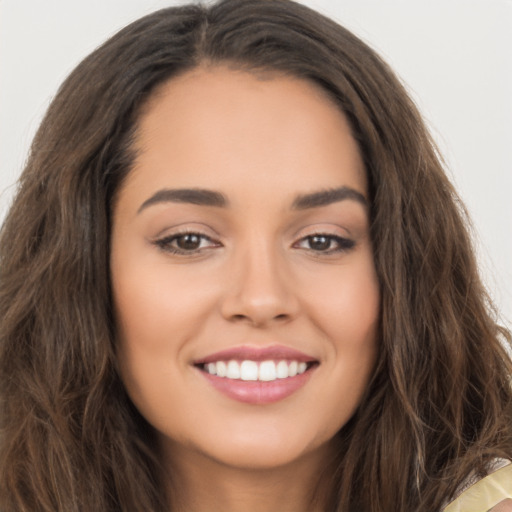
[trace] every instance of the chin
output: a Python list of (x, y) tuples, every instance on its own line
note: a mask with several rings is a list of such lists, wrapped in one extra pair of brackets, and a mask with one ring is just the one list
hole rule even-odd
[[(223, 431), (226, 435), (217, 432), (214, 436), (202, 439), (201, 443), (189, 445), (188, 450), (195, 452), (199, 459), (208, 460), (214, 463), (240, 470), (271, 470), (305, 462), (312, 457), (326, 459), (332, 451), (332, 444), (330, 439), (326, 440), (313, 439), (309, 436), (294, 435), (287, 431), (283, 432), (277, 425), (274, 429), (263, 428), (251, 431), (246, 429), (238, 432), (233, 429), (227, 429)], [(177, 449), (182, 453), (183, 443)]]

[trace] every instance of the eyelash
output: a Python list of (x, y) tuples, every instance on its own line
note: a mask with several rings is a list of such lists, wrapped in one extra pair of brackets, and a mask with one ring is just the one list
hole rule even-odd
[[(168, 253), (185, 256), (192, 256), (200, 253), (204, 250), (210, 247), (219, 247), (221, 244), (215, 241), (206, 235), (197, 232), (189, 231), (178, 233), (159, 239), (154, 242), (159, 248)], [(209, 247), (200, 247), (189, 250), (171, 245), (181, 239), (185, 239), (187, 237), (196, 237), (200, 240), (200, 244), (205, 241), (209, 242)]]
[[(193, 256), (201, 253), (206, 249), (211, 248), (220, 247), (221, 243), (215, 241), (206, 235), (197, 232), (189, 231), (170, 235), (154, 241), (154, 244), (167, 253), (184, 256)], [(303, 237), (293, 244), (292, 247), (297, 248), (302, 248), (318, 256), (335, 254), (349, 251), (355, 247), (355, 241), (335, 235), (326, 233), (314, 233)], [(173, 244), (182, 239), (187, 237), (196, 237), (200, 243), (199, 247), (190, 249), (189, 250), (177, 247)], [(320, 239), (324, 239), (323, 243), (328, 243), (328, 248), (324, 250), (320, 250), (300, 247), (302, 243), (307, 242), (312, 243), (315, 238)], [(209, 244), (205, 247), (200, 247), (205, 240)], [(333, 243), (338, 246), (332, 248)]]
[[(316, 250), (312, 248), (305, 248), (309, 251), (318, 255), (330, 255), (349, 251), (355, 247), (355, 243), (353, 240), (327, 233), (313, 233), (315, 234), (308, 235), (302, 238), (292, 246), (297, 248), (302, 243), (306, 241), (312, 242), (316, 238), (326, 239), (330, 247), (326, 250)], [(330, 246), (334, 243), (338, 246), (334, 248)]]

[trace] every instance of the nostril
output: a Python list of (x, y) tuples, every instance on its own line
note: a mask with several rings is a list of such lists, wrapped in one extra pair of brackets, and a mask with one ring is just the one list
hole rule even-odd
[(269, 316), (268, 319), (264, 318), (259, 318), (255, 315), (234, 314), (230, 316), (230, 320), (234, 322), (248, 322), (252, 324), (260, 326), (269, 322), (283, 322), (287, 321), (290, 317), (290, 315), (284, 313), (273, 316)]

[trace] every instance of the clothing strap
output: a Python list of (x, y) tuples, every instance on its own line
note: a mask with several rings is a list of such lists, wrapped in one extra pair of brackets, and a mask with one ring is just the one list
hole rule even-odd
[(512, 464), (508, 460), (508, 464), (483, 478), (472, 485), (465, 490), (442, 511), (444, 512), (486, 512), (501, 501), (507, 498), (512, 498)]

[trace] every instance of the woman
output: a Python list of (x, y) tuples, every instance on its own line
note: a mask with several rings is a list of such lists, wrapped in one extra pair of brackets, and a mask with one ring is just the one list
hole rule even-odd
[[(444, 509), (473, 479), (496, 489), (494, 475), (508, 475), (512, 456), (511, 363), (504, 346), (511, 338), (491, 318), (459, 204), (416, 109), (388, 67), (351, 33), (303, 6), (287, 1), (225, 1), (209, 7), (191, 6), (159, 11), (130, 25), (85, 59), (64, 83), (39, 130), (15, 200), (2, 231), (0, 283), (2, 422), (0, 509), (5, 510), (214, 510), (431, 511)], [(482, 507), (506, 506), (507, 489)]]

